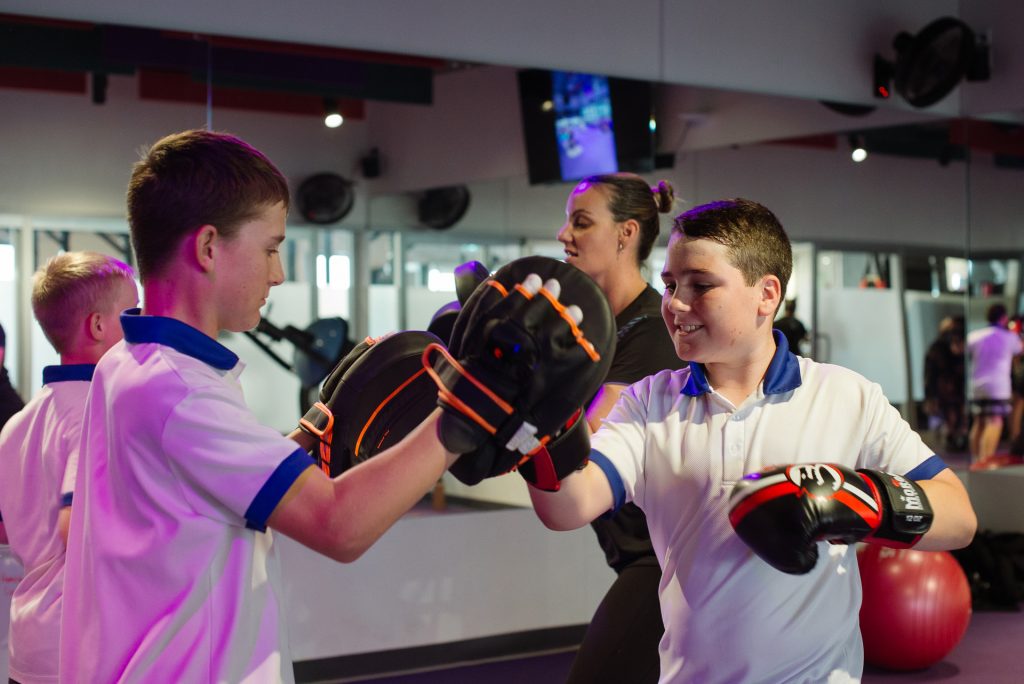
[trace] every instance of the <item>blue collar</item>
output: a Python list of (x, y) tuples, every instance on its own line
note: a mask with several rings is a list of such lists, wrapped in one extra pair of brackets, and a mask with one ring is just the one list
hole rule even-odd
[(67, 365), (51, 365), (43, 368), (43, 385), (65, 381), (92, 381), (95, 364), (69, 364)]
[[(788, 343), (784, 335), (779, 330), (773, 330), (773, 335), (777, 348), (765, 374), (763, 383), (765, 395), (779, 394), (794, 390), (800, 386), (802, 382), (799, 365), (795, 356), (789, 352)], [(711, 391), (703, 366), (695, 362), (690, 362), (689, 366), (691, 373), (681, 392), (688, 396), (698, 396)]]
[(126, 342), (131, 344), (148, 343), (158, 343), (172, 348), (220, 370), (229, 370), (235, 367), (239, 360), (238, 356), (215, 340), (184, 322), (168, 317), (141, 315), (141, 309), (135, 308), (124, 311), (120, 318)]

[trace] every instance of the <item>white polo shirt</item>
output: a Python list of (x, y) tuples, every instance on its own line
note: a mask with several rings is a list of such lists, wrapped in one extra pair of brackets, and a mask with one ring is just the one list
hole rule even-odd
[(633, 500), (645, 513), (663, 574), (659, 591), (666, 632), (661, 642), (661, 682), (774, 682), (858, 682), (864, 662), (858, 619), (861, 591), (854, 547), (819, 543), (820, 561), (810, 573), (798, 577), (780, 572), (757, 557), (734, 533), (728, 519), (728, 495), (742, 476), (767, 466), (804, 462), (835, 462), (854, 468), (876, 468), (906, 475), (916, 480), (931, 478), (945, 467), (884, 397), (878, 385), (844, 368), (790, 355), (783, 335), (776, 333), (777, 351), (758, 390), (738, 407), (709, 386), (701, 365), (652, 375), (627, 389), (592, 439), (592, 460), (606, 472), (618, 505)]
[(95, 366), (91, 365), (47, 366), (43, 371), (43, 385), (26, 406), (6, 423), (0, 436), (0, 504), (12, 551), (24, 567), (24, 576), (18, 584), (11, 599), (10, 622), (10, 677), (24, 684), (57, 681), (58, 649), (62, 602), (65, 559), (65, 547), (57, 528), (58, 513), (62, 505), (62, 484), (71, 465), (70, 455), (78, 450), (85, 400)]
[(264, 528), (267, 519), (299, 474), (312, 465), (312, 459), (293, 441), (258, 422), (245, 404), (238, 378), (243, 366), (232, 352), (199, 331), (175, 319), (139, 315), (136, 308), (120, 317), (126, 339), (109, 350), (98, 364), (86, 408), (65, 579), (65, 603), (61, 634), (60, 675), (61, 682), (292, 682), (293, 674), (281, 606), (280, 571), (272, 534)]

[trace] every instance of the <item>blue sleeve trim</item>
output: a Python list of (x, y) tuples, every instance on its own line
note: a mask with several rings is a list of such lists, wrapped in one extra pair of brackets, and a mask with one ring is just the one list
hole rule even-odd
[(72, 505), (73, 499), (73, 492), (65, 492), (67, 493), (62, 493), (60, 499), (61, 503), (61, 507), (68, 507)]
[(611, 515), (617, 512), (625, 503), (626, 494), (624, 485), (618, 471), (609, 459), (599, 451), (592, 449), (589, 458), (593, 462), (602, 470), (607, 478), (613, 494), (613, 508), (605, 515)]
[(948, 467), (941, 457), (937, 455), (933, 455), (904, 475), (908, 479), (915, 481), (926, 480), (930, 480)]
[(266, 530), (266, 521), (274, 510), (281, 499), (295, 481), (306, 469), (315, 464), (309, 454), (299, 447), (283, 461), (279, 465), (265, 483), (251, 503), (244, 516), (247, 522), (247, 528), (256, 530), (261, 532)]

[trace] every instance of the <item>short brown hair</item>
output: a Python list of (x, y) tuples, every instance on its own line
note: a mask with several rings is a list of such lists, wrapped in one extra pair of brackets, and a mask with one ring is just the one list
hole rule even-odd
[(713, 202), (695, 207), (676, 217), (672, 231), (686, 237), (708, 239), (721, 244), (728, 248), (729, 261), (743, 273), (746, 285), (754, 285), (758, 279), (766, 275), (775, 275), (781, 283), (781, 299), (785, 299), (785, 291), (792, 272), (792, 248), (787, 234), (774, 214), (761, 204), (750, 200), (737, 198)]
[(168, 136), (155, 143), (133, 167), (127, 195), (128, 220), (140, 275), (143, 280), (159, 273), (173, 258), (174, 251), (185, 236), (203, 225), (214, 225), (222, 235), (230, 238), (242, 223), (255, 217), (267, 207), (277, 203), (290, 204), (286, 178), (266, 156), (245, 142), (229, 134), (199, 130), (190, 130)]
[(59, 354), (68, 353), (83, 316), (102, 310), (111, 305), (110, 299), (116, 297), (118, 284), (133, 281), (134, 273), (130, 266), (112, 257), (92, 252), (65, 252), (52, 258), (34, 274), (31, 298), (32, 309), (47, 339)]

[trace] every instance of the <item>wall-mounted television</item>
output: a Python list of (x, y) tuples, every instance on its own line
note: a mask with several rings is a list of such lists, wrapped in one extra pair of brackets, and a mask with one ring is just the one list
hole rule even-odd
[(535, 184), (577, 180), (586, 176), (620, 171), (647, 172), (654, 169), (654, 135), (652, 129), (652, 85), (648, 82), (572, 72), (531, 69), (518, 72), (519, 93), (530, 183)]

